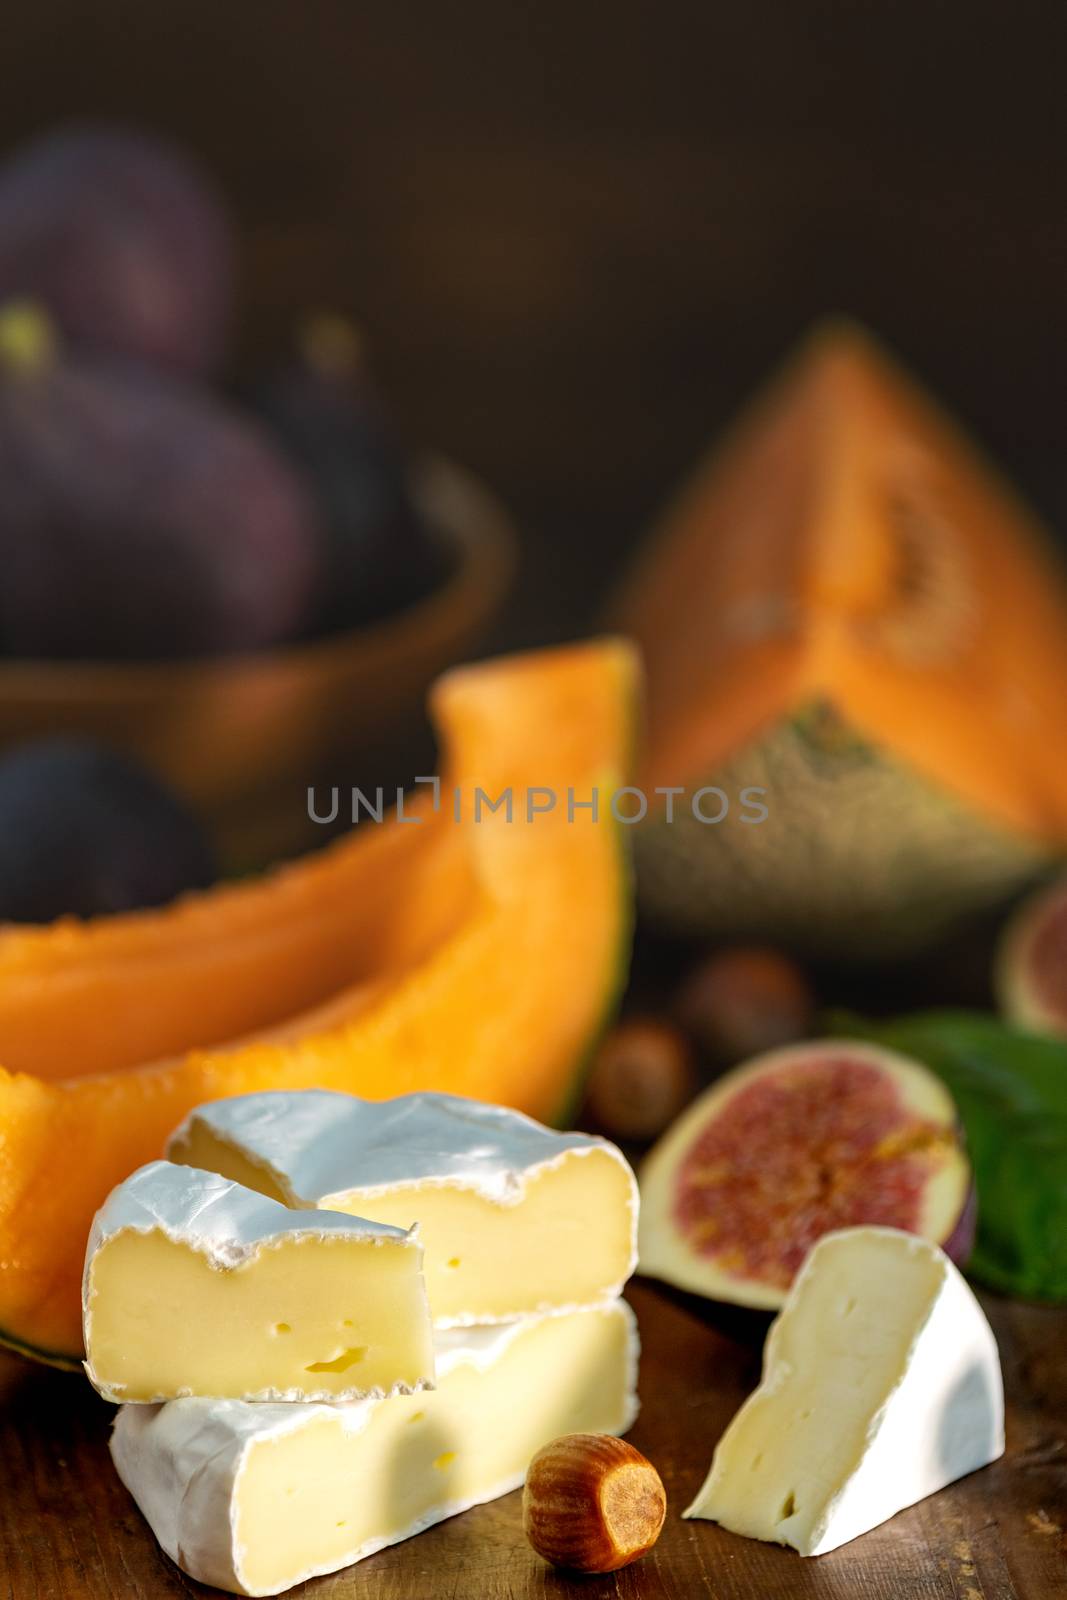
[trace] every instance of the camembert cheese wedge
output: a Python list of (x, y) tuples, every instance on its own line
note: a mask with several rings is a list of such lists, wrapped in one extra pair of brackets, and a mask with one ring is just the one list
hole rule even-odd
[(887, 1227), (857, 1227), (826, 1235), (814, 1246), (766, 1340), (762, 1380), (719, 1440), (709, 1475), (685, 1516), (712, 1519), (735, 1533), (792, 1546), (805, 1556), (825, 1554), (880, 1524), (904, 1508), (997, 1458), (1004, 1449), (1002, 1380), (996, 1341), (980, 1306), (959, 1272), (935, 1244)]
[(93, 1223), (82, 1282), (86, 1371), (96, 1388), (109, 1399), (147, 1402), (192, 1395), (280, 1401), (340, 1401), (419, 1390), (433, 1383), (432, 1331), (421, 1268), (422, 1251), (414, 1233), (347, 1215), (295, 1211), (217, 1175), (158, 1160), (140, 1169), (113, 1191)]
[(334, 1571), (521, 1484), (531, 1457), (550, 1439), (570, 1431), (623, 1433), (634, 1420), (637, 1343), (634, 1319), (623, 1301), (595, 1309), (437, 1335), (438, 1386), (433, 1393), (344, 1406), (266, 1405), (184, 1398), (159, 1407), (123, 1406), (116, 1416), (110, 1449), (117, 1469), (167, 1554), (195, 1579), (242, 1595), (271, 1595), (314, 1576)]
[(575, 1309), (617, 1296), (635, 1266), (638, 1198), (635, 1176), (619, 1150), (606, 1140), (585, 1134), (556, 1132), (515, 1111), (446, 1094), (417, 1093), (378, 1103), (327, 1091), (264, 1092), (210, 1103), (195, 1110), (169, 1140), (168, 1159), (215, 1171), (293, 1207), (323, 1207), (402, 1227), (418, 1224), (433, 1321), (440, 1328), (495, 1322), (548, 1310)]

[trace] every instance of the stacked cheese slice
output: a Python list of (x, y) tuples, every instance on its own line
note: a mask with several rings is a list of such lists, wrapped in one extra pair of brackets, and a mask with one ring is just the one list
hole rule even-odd
[(624, 1432), (635, 1417), (636, 1332), (620, 1293), (634, 1266), (638, 1191), (621, 1152), (601, 1138), (553, 1132), (517, 1113), (446, 1095), (420, 1094), (376, 1104), (322, 1091), (252, 1095), (206, 1105), (191, 1115), (169, 1142), (167, 1160), (142, 1170), (109, 1201), (94, 1230), (86, 1270), (87, 1367), (102, 1391), (130, 1402), (117, 1416), (112, 1441), (114, 1463), (165, 1549), (190, 1575), (234, 1592), (263, 1596), (350, 1563), (522, 1483), (530, 1457), (548, 1440), (569, 1431)]

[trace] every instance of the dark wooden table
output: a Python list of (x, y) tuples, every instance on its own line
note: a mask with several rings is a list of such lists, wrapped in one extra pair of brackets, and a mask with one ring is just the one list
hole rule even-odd
[[(1007, 1453), (1000, 1462), (960, 1482), (830, 1556), (804, 1562), (790, 1551), (740, 1539), (704, 1522), (683, 1522), (679, 1514), (703, 1479), (717, 1437), (758, 1376), (758, 1340), (745, 1343), (721, 1333), (706, 1317), (641, 1283), (629, 1291), (643, 1333), (642, 1414), (631, 1438), (657, 1464), (667, 1485), (670, 1507), (664, 1535), (649, 1559), (615, 1576), (576, 1580), (553, 1573), (534, 1556), (522, 1538), (518, 1494), (468, 1513), (332, 1577), (317, 1580), (292, 1593), (319, 1600), (523, 1600), (580, 1595), (583, 1600), (681, 1600), (704, 1594), (718, 1600), (785, 1600), (802, 1595), (837, 1600), (1041, 1600), (1067, 1593), (1067, 1312), (1024, 1306), (987, 1296), (984, 1302), (1000, 1342), (1008, 1398)], [(80, 1378), (10, 1362), (0, 1363), (0, 1595), (9, 1600), (164, 1600), (173, 1596), (216, 1593), (186, 1579), (161, 1552), (111, 1468), (106, 1441), (110, 1410)]]

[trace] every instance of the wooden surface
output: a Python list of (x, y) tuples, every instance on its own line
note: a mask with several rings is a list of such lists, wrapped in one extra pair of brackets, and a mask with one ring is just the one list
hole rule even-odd
[[(679, 1514), (702, 1481), (717, 1436), (757, 1378), (759, 1338), (730, 1338), (688, 1305), (639, 1282), (629, 1292), (643, 1331), (642, 1416), (630, 1437), (662, 1471), (669, 1497), (668, 1525), (649, 1559), (615, 1576), (574, 1581), (549, 1571), (528, 1549), (521, 1534), (519, 1494), (472, 1511), (345, 1571), (290, 1591), (309, 1600), (524, 1600), (571, 1596), (589, 1600), (682, 1600), (706, 1595), (718, 1600), (1004, 1600), (1049, 1600), (1067, 1593), (1067, 1313), (984, 1298), (1000, 1344), (1009, 1404), (1007, 1454), (1001, 1461), (901, 1515), (862, 1539), (826, 1557), (804, 1561), (789, 1551), (737, 1538), (707, 1523), (683, 1522)], [(0, 1596), (12, 1600), (148, 1600), (217, 1593), (185, 1579), (161, 1552), (111, 1468), (106, 1443), (109, 1411), (82, 1379), (11, 1362), (0, 1366)]]

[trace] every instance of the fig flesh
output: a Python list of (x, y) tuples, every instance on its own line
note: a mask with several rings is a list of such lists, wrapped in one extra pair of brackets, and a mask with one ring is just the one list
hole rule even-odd
[(223, 351), (232, 300), (233, 252), (230, 224), (212, 186), (181, 153), (162, 140), (102, 123), (64, 128), (16, 152), (0, 170), (0, 301), (31, 296), (45, 305), (66, 337), (85, 349), (125, 356), (202, 374), (216, 369)]
[(889, 1226), (929, 1237), (960, 1263), (973, 1245), (975, 1210), (973, 1182), (953, 1102), (946, 1088), (927, 1068), (899, 1054), (853, 1041), (832, 1039), (792, 1046), (763, 1055), (727, 1074), (701, 1095), (652, 1150), (641, 1170), (640, 1270), (682, 1289), (735, 1305), (778, 1309), (811, 1246), (825, 1233), (863, 1223)]
[(258, 426), (192, 385), (157, 370), (58, 350), (49, 324), (32, 305), (6, 307), (0, 318), (0, 649), (23, 658), (173, 659), (259, 649), (294, 636), (305, 628), (319, 580), (320, 536), (314, 506), (297, 475)]
[(1002, 933), (995, 962), (995, 988), (1000, 1012), (1006, 1020), (1029, 1031), (1067, 1038), (1067, 877), (1029, 896), (1015, 912)]

